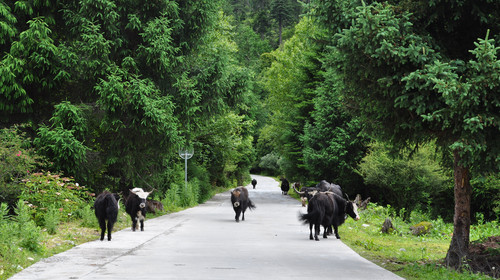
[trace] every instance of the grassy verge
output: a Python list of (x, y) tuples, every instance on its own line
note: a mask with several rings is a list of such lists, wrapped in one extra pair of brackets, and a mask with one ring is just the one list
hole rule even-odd
[[(452, 225), (445, 223), (440, 219), (430, 221), (428, 217), (419, 212), (412, 213), (410, 221), (406, 222), (394, 215), (391, 219), (396, 230), (391, 234), (385, 234), (381, 232), (382, 224), (387, 217), (391, 217), (391, 210), (371, 203), (367, 209), (360, 213), (361, 220), (357, 221), (348, 218), (345, 224), (338, 229), (343, 242), (362, 256), (378, 265), (387, 269), (406, 279), (494, 279), (484, 275), (472, 273), (466, 270), (461, 272), (447, 269), (442, 264), (449, 246), (453, 229)], [(471, 227), (471, 240), (475, 240), (500, 233), (497, 223), (483, 223)], [(422, 236), (414, 236), (410, 230), (410, 226), (422, 221), (429, 221), (434, 225), (429, 233)]]

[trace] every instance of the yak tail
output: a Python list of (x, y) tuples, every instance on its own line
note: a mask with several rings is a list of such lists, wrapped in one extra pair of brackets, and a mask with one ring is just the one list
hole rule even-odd
[(251, 210), (255, 209), (256, 207), (253, 202), (249, 199), (248, 200), (248, 208)]
[(319, 211), (315, 209), (312, 212), (304, 213), (299, 212), (299, 217), (298, 217), (300, 221), (301, 221), (305, 224), (312, 223), (310, 222), (315, 222), (319, 214)]

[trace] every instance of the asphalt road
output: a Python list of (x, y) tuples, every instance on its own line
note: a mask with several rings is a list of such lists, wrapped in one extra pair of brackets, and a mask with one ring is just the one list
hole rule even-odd
[(231, 206), (229, 192), (219, 194), (200, 206), (145, 221), (145, 232), (132, 232), (130, 228), (113, 233), (112, 241), (94, 241), (77, 246), (70, 250), (39, 261), (9, 279), (15, 280), (28, 279), (114, 279), (118, 280), (131, 279), (250, 279), (254, 280), (271, 279), (316, 279), (403, 279), (398, 276), (362, 258), (339, 240), (331, 238), (314, 241), (309, 240), (309, 228), (298, 221), (298, 213), (306, 211), (299, 202), (287, 196), (282, 195), (278, 182), (268, 177), (254, 176), (258, 182), (255, 190), (248, 184), (249, 196), (257, 207), (254, 211), (247, 211), (245, 216), (246, 220), (238, 223), (234, 222), (234, 212)]

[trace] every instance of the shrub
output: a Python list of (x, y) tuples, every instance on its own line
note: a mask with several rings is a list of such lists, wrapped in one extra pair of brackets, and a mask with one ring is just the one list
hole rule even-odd
[(44, 216), (44, 224), (49, 234), (55, 234), (57, 230), (57, 227), (60, 221), (61, 215), (58, 209), (56, 209), (52, 204), (48, 209)]
[(269, 153), (262, 157), (258, 166), (271, 174), (279, 174), (280, 172), (280, 165), (277, 163), (280, 159), (279, 155), (275, 153)]
[(25, 126), (12, 126), (14, 127), (0, 129), (0, 185), (11, 182), (17, 182), (31, 172), (33, 172), (36, 167), (43, 162), (43, 158), (35, 153), (31, 146), (31, 144), (29, 140), (21, 130)]
[(19, 200), (15, 211), (17, 215), (16, 219), (18, 227), (17, 234), (18, 232), (19, 244), (20, 246), (34, 252), (39, 252), (42, 248), (39, 242), (41, 239), (41, 231), (40, 229), (31, 218), (30, 210), (28, 206), (23, 200)]
[(50, 207), (54, 207), (59, 210), (61, 217), (65, 217), (70, 218), (80, 208), (84, 207), (90, 199), (92, 194), (87, 191), (85, 187), (73, 182), (73, 179), (55, 174), (47, 173), (34, 173), (22, 182), (21, 186), (22, 190), (20, 199), (26, 202), (29, 206), (30, 212), (33, 217), (35, 222), (39, 225), (43, 225), (44, 217)]
[[(95, 216), (95, 212), (91, 209), (92, 205), (92, 203), (88, 203), (82, 207), (78, 209), (77, 209), (75, 214), (77, 218), (81, 219), (81, 225), (85, 227), (91, 228), (95, 228), (99, 227), (98, 222)], [(120, 207), (124, 209), (124, 207), (120, 206)]]
[(12, 126), (14, 127), (0, 129), (0, 199), (8, 204), (9, 207), (14, 208), (20, 194), (20, 191), (18, 183), (24, 178), (37, 170), (40, 166), (44, 164), (44, 160), (41, 156), (37, 155), (32, 148), (29, 140), (22, 131), (26, 126)]
[[(405, 208), (403, 218), (408, 219), (410, 214), (413, 210), (432, 205), (432, 200), (438, 193), (447, 188), (447, 183), (452, 179), (441, 170), (438, 161), (434, 158), (435, 154), (431, 145), (422, 147), (411, 158), (407, 155), (395, 156), (390, 153), (390, 148), (381, 143), (372, 144), (370, 153), (363, 160), (359, 166), (359, 170), (364, 178), (366, 184), (373, 186), (369, 194), (374, 200), (385, 204), (389, 203), (399, 211)], [(443, 205), (435, 205), (439, 208)]]

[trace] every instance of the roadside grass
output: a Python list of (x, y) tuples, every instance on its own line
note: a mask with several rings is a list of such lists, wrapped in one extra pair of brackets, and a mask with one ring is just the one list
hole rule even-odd
[[(441, 219), (431, 220), (419, 211), (415, 211), (408, 222), (404, 221), (389, 208), (370, 203), (367, 209), (361, 212), (359, 222), (350, 218), (338, 229), (341, 240), (360, 255), (380, 266), (385, 268), (406, 279), (494, 279), (488, 276), (472, 273), (466, 270), (459, 272), (447, 268), (442, 264), (450, 244), (453, 225), (448, 223), (444, 223)], [(500, 234), (500, 230), (497, 222), (491, 222), (471, 226), (471, 240), (477, 240), (489, 236)], [(414, 236), (409, 227), (422, 221), (428, 221), (432, 223), (433, 227), (428, 234), (420, 236)], [(385, 218), (391, 218), (395, 231), (390, 234), (380, 232)]]

